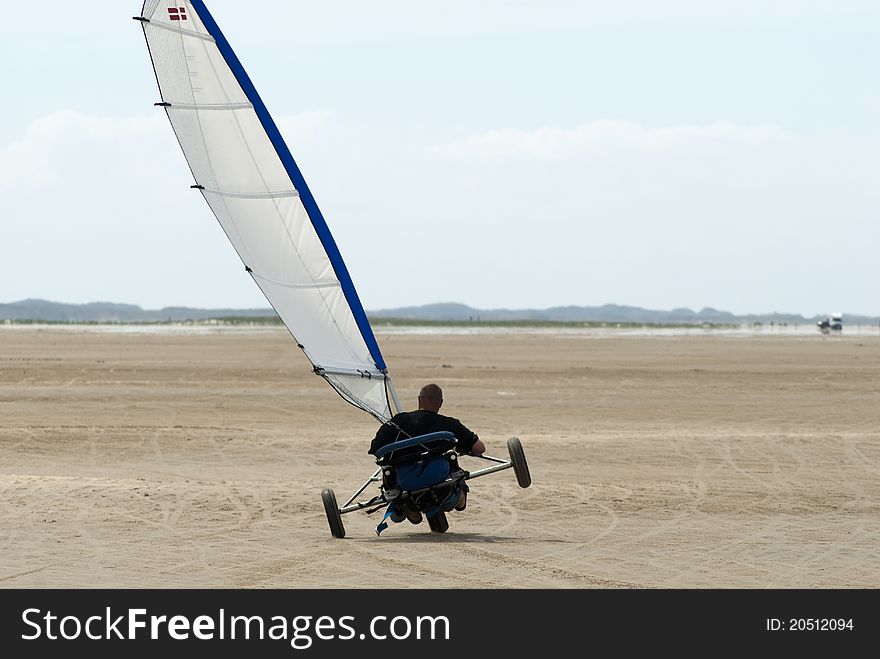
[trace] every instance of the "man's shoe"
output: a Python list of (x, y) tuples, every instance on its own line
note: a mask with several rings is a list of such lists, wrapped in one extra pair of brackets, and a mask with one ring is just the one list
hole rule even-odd
[(463, 491), (460, 497), (458, 502), (455, 506), (455, 510), (462, 511), (466, 509), (467, 503), (467, 492)]
[(423, 514), (419, 511), (414, 511), (407, 513), (407, 519), (413, 524), (420, 524), (423, 520)]

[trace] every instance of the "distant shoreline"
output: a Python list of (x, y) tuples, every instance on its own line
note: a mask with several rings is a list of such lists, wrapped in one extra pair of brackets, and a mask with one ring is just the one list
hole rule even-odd
[[(591, 321), (513, 320), (436, 320), (397, 318), (369, 318), (372, 327), (435, 327), (474, 328), (478, 327), (519, 328), (605, 328), (636, 329), (644, 328), (663, 329), (733, 329), (745, 326), (787, 326), (789, 323), (715, 323), (711, 322), (679, 323)], [(44, 325), (49, 326), (132, 326), (138, 327), (163, 326), (201, 326), (206, 327), (273, 326), (284, 327), (279, 317), (223, 317), (195, 320), (167, 321), (65, 321), (25, 319), (10, 319), (0, 322), (5, 325), (28, 326)]]
[[(638, 329), (642, 328), (659, 329), (737, 329), (742, 328), (816, 326), (808, 320), (801, 322), (752, 321), (734, 322), (692, 322), (583, 321), (531, 320), (442, 320), (377, 317), (369, 317), (371, 327), (434, 327), (475, 328), (479, 327), (518, 328), (555, 328)], [(180, 320), (64, 320), (8, 319), (0, 321), (0, 325), (95, 326), (202, 326), (206, 327), (235, 326), (284, 326), (280, 318), (243, 316)], [(854, 323), (848, 327), (871, 326), (871, 323)]]
[[(759, 323), (773, 326), (782, 325), (812, 324), (827, 318), (827, 314), (811, 316), (783, 312), (739, 314), (708, 307), (696, 311), (686, 308), (660, 310), (613, 304), (598, 306), (559, 306), (542, 309), (480, 309), (453, 302), (418, 306), (365, 310), (371, 322), (392, 327), (408, 326), (431, 327), (577, 327), (584, 328), (621, 327), (639, 328), (654, 327), (704, 327), (727, 328)], [(271, 326), (280, 322), (272, 309), (165, 307), (161, 309), (144, 309), (136, 305), (105, 302), (70, 304), (38, 299), (29, 299), (8, 303), (0, 303), (0, 324), (8, 319), (14, 322), (79, 323), (134, 323), (217, 322)], [(877, 324), (880, 317), (848, 312), (843, 309), (844, 325)]]
[[(852, 338), (877, 336), (880, 332), (877, 324), (852, 324), (844, 327), (843, 332), (823, 334), (814, 323), (764, 323), (760, 322), (724, 323), (658, 323), (575, 321), (446, 321), (375, 318), (370, 321), (376, 336), (423, 336), (438, 335), (461, 336), (521, 335), (528, 334), (565, 337), (604, 338), (632, 338), (643, 337), (664, 338), (710, 336), (733, 338), (763, 337), (790, 338)], [(251, 334), (288, 332), (278, 318), (231, 318), (176, 321), (44, 321), (35, 320), (15, 321), (8, 320), (0, 321), (0, 332), (32, 331), (39, 332), (46, 331), (118, 334), (192, 335), (205, 334)]]

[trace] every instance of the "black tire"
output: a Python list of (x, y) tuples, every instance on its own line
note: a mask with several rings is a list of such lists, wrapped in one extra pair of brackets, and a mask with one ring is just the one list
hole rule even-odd
[(520, 440), (516, 437), (511, 437), (507, 443), (509, 454), (519, 486), (523, 488), (529, 487), (531, 483), (531, 478), (528, 465)]
[(327, 488), (322, 491), (321, 495), (332, 536), (336, 538), (345, 538), (345, 531), (337, 503), (334, 490)]
[(445, 512), (440, 510), (433, 516), (428, 516), (427, 519), (430, 530), (435, 533), (443, 533), (447, 531), (449, 527)]

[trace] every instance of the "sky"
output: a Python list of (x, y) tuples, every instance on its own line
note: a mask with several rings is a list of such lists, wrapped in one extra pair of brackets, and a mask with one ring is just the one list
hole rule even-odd
[[(272, 113), (330, 226), (366, 310), (451, 301), (482, 308), (536, 308), (613, 303), (659, 309), (712, 307), (738, 313), (880, 313), (878, 249), (880, 242), (880, 4), (872, 0), (621, 1), (530, 0), (337, 2), (207, 0), (208, 5)], [(13, 3), (0, 23), (0, 66), (5, 88), (0, 141), (0, 303), (35, 297), (69, 303), (100, 301), (131, 303), (152, 309), (168, 306), (241, 308), (268, 307), (198, 192), (163, 111), (141, 29), (131, 18), (141, 10), (139, 1), (82, 5), (46, 0), (34, 21), (34, 3)]]

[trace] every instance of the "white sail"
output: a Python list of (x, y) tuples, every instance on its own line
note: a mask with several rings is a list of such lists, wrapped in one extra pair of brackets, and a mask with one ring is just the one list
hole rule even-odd
[(231, 47), (201, 0), (146, 0), (140, 18), (152, 60), (164, 107), (199, 189), (252, 277), (315, 368), (346, 400), (383, 421), (391, 416), (389, 393), (393, 394), (386, 366), (342, 258), (311, 193), (276, 126)]

